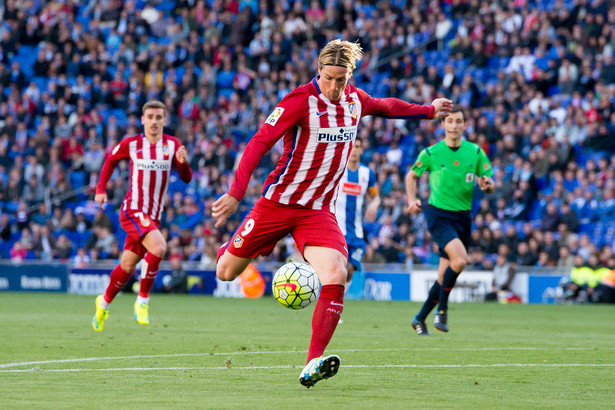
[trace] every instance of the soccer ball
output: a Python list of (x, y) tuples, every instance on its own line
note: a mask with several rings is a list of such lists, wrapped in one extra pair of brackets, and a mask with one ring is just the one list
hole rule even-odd
[(272, 289), (275, 299), (284, 307), (297, 310), (302, 309), (306, 307), (317, 298), (320, 287), (320, 282), (313, 268), (308, 263), (290, 262), (282, 266), (275, 272), (272, 283)]

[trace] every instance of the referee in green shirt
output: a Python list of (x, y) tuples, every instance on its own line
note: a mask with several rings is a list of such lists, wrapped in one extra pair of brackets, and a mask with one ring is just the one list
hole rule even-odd
[(412, 326), (419, 335), (430, 335), (424, 320), (439, 301), (438, 309), (434, 317), (434, 326), (438, 331), (448, 332), (447, 313), (449, 295), (455, 284), (458, 276), (467, 264), (467, 248), (471, 241), (471, 211), (474, 186), (476, 181), (483, 192), (492, 193), (495, 186), (490, 162), (484, 151), (477, 145), (461, 139), (466, 125), (465, 112), (456, 104), (449, 115), (443, 119), (442, 126), (445, 132), (444, 140), (421, 151), (417, 160), (405, 178), (406, 189), (410, 213), (419, 213), (422, 209), (422, 201), (416, 197), (417, 180), (425, 171), (429, 171), (430, 194), (426, 211), (426, 216), (429, 232), (440, 249), (440, 259), (438, 271), (438, 279), (430, 289), (428, 297), (419, 313), (413, 319)]

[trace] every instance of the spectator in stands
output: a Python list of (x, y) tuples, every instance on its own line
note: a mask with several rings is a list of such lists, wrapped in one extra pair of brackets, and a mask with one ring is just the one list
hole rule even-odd
[(615, 303), (615, 270), (611, 270), (605, 274), (600, 283), (593, 288), (592, 295), (592, 301), (596, 303)]
[(163, 284), (162, 291), (168, 293), (188, 293), (188, 277), (187, 273), (183, 267), (182, 262), (180, 257), (174, 257), (169, 259), (171, 266), (171, 270), (170, 274), (163, 277)]
[(493, 277), (491, 290), (485, 297), (486, 301), (498, 301), (498, 294), (503, 291), (510, 291), (510, 287), (515, 275), (515, 268), (513, 264), (507, 260), (506, 255), (498, 254), (493, 270)]
[(72, 255), (73, 251), (73, 244), (67, 236), (63, 234), (60, 234), (56, 242), (56, 255), (58, 259), (65, 261)]
[(44, 260), (50, 260), (54, 258), (56, 254), (56, 240), (52, 233), (46, 225), (42, 225), (36, 236), (36, 242), (33, 248), (36, 254), (37, 258)]
[(79, 248), (77, 251), (77, 255), (75, 255), (72, 262), (73, 262), (73, 266), (79, 268), (85, 268), (89, 265), (91, 261), (90, 257), (87, 253), (87, 250), (84, 248)]

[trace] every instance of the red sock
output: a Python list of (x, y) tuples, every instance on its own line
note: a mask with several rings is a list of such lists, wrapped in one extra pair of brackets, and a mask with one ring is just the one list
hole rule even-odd
[(145, 298), (149, 297), (149, 294), (154, 282), (157, 273), (159, 269), (159, 265), (162, 259), (153, 254), (148, 252), (145, 256), (142, 267), (139, 296)]
[(312, 335), (308, 355), (307, 362), (316, 357), (320, 357), (324, 352), (337, 326), (343, 310), (344, 285), (325, 285), (322, 286), (312, 319)]
[(130, 278), (131, 274), (126, 272), (122, 269), (120, 264), (118, 264), (111, 273), (110, 278), (110, 282), (106, 290), (103, 298), (107, 303), (111, 303), (115, 297), (124, 287)]

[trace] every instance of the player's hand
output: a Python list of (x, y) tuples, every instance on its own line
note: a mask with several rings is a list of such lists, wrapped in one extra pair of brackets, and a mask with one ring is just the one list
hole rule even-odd
[(102, 210), (104, 210), (103, 204), (107, 202), (108, 201), (107, 194), (105, 193), (99, 193), (101, 194), (96, 194), (94, 200), (99, 204), (99, 208)]
[(238, 207), (239, 201), (234, 197), (230, 195), (225, 193), (212, 204), (212, 216), (218, 221), (214, 224), (216, 228), (220, 227), (236, 209)]
[(365, 215), (365, 218), (367, 222), (374, 222), (375, 218), (376, 218), (377, 214), (378, 207), (374, 205), (374, 206), (371, 205), (367, 207)]
[(453, 107), (452, 101), (446, 98), (438, 98), (433, 101), (431, 105), (435, 107), (434, 119), (441, 117), (445, 117), (449, 115)]
[(177, 159), (177, 160), (180, 164), (184, 164), (186, 161), (187, 153), (186, 149), (184, 145), (181, 145), (176, 152), (175, 155)]
[(410, 202), (408, 206), (408, 210), (410, 214), (416, 214), (421, 212), (422, 210), (422, 203), (420, 199), (416, 199), (416, 200)]
[(478, 179), (477, 181), (480, 188), (483, 192), (491, 193), (494, 189), (494, 182), (491, 178), (484, 176), (479, 178)]

